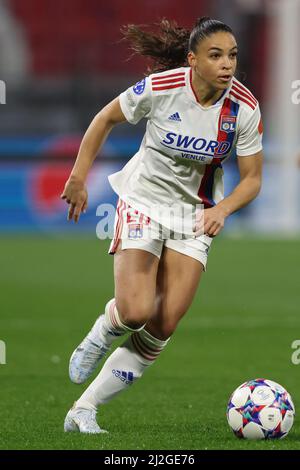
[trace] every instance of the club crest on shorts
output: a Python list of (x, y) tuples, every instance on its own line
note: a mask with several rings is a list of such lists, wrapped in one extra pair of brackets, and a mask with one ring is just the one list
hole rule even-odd
[(237, 117), (235, 116), (221, 116), (220, 130), (225, 132), (227, 133), (234, 132), (236, 129), (236, 121)]
[(144, 237), (143, 236), (143, 224), (130, 224), (128, 227), (128, 238), (132, 239), (136, 239)]

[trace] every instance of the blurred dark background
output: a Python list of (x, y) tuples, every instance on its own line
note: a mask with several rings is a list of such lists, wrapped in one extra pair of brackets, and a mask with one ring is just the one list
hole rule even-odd
[[(66, 222), (66, 209), (59, 197), (77, 153), (82, 136), (95, 114), (108, 102), (146, 73), (147, 67), (145, 60), (137, 56), (132, 57), (127, 44), (121, 41), (120, 27), (127, 23), (152, 24), (163, 18), (173, 19), (181, 26), (191, 29), (196, 19), (203, 15), (211, 16), (229, 24), (235, 32), (239, 47), (239, 69), (238, 76), (259, 100), (265, 123), (265, 150), (267, 162), (273, 162), (272, 134), (266, 117), (272, 96), (268, 93), (269, 75), (268, 57), (271, 17), (267, 2), (263, 0), (201, 0), (195, 1), (163, 0), (126, 1), (118, 0), (66, 0), (62, 2), (45, 0), (0, 0), (0, 79), (6, 84), (6, 103), (0, 106), (0, 175), (1, 232), (44, 231), (65, 231), (71, 229)], [(137, 151), (145, 126), (143, 121), (136, 126), (125, 124), (115, 128), (101, 151), (89, 178), (90, 208), (77, 230), (91, 230), (97, 222), (96, 207), (102, 202), (116, 202), (107, 180), (107, 175), (119, 169)], [(268, 190), (258, 201), (230, 219), (228, 230), (238, 230), (251, 227), (254, 231), (268, 228), (265, 223), (264, 208), (271, 202)], [(229, 192), (239, 179), (234, 156), (226, 166), (226, 191)], [(267, 175), (267, 180), (273, 181), (272, 168)]]

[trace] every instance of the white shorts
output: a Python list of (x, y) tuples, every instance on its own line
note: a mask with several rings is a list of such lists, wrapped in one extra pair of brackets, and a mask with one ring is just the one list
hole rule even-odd
[(196, 238), (190, 238), (180, 239), (170, 238), (170, 231), (157, 222), (133, 208), (124, 201), (119, 199), (117, 206), (114, 228), (114, 235), (108, 253), (114, 255), (121, 239), (122, 242), (121, 249), (141, 249), (149, 252), (160, 258), (164, 246), (197, 260), (202, 264), (206, 271), (208, 252), (213, 238), (206, 235), (202, 235)]

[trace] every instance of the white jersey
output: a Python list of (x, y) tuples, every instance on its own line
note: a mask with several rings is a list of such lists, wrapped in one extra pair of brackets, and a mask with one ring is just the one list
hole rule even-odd
[[(109, 176), (109, 183), (122, 200), (170, 229), (170, 218), (162, 208), (175, 206), (182, 209), (181, 214), (189, 214), (198, 204), (203, 204), (205, 208), (213, 206), (224, 198), (222, 164), (229, 156), (235, 145), (238, 156), (250, 156), (262, 150), (262, 129), (261, 116), (258, 103), (250, 91), (235, 78), (216, 103), (208, 107), (203, 107), (198, 101), (192, 86), (190, 66), (176, 69), (150, 75), (122, 93), (119, 98), (121, 108), (128, 122), (135, 124), (144, 117), (148, 119), (146, 131), (139, 150), (120, 171)], [(177, 230), (190, 233), (191, 228)]]

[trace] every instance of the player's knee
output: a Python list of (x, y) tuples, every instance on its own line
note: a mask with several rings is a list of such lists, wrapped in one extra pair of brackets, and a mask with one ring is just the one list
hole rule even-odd
[(160, 337), (159, 339), (163, 340), (167, 340), (168, 338), (172, 336), (172, 335), (175, 331), (177, 327), (177, 322), (175, 322), (169, 321), (171, 322), (167, 322), (161, 325), (159, 333), (160, 333)]
[(152, 302), (140, 301), (133, 302), (127, 301), (116, 301), (117, 308), (122, 322), (128, 327), (133, 329), (137, 329), (143, 326), (148, 321), (151, 316), (153, 312), (153, 306)]
[(177, 322), (173, 320), (167, 320), (169, 321), (157, 322), (151, 322), (151, 325), (149, 326), (150, 332), (156, 338), (164, 341), (171, 337), (173, 333), (174, 333), (177, 327), (178, 322)]
[(172, 311), (167, 311), (165, 307), (162, 302), (157, 301), (156, 306), (155, 315), (151, 319), (148, 324), (150, 328), (153, 335), (159, 339), (163, 340), (167, 340), (175, 331), (177, 327), (180, 320), (185, 312), (179, 309), (173, 308)]

